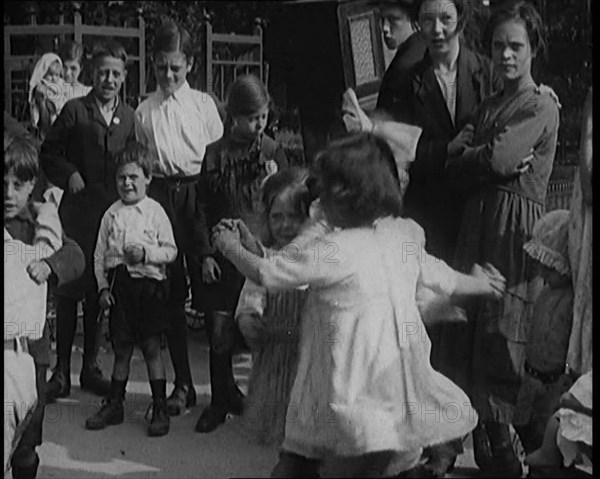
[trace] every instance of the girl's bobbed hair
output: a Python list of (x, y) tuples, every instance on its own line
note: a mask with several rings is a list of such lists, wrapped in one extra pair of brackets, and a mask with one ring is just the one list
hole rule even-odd
[(315, 181), (324, 208), (327, 212), (328, 219), (335, 227), (348, 228), (369, 226), (379, 218), (387, 216), (399, 217), (402, 212), (402, 197), (397, 169), (392, 151), (386, 141), (368, 133), (360, 133), (333, 142), (324, 150), (316, 155), (313, 171), (313, 189)]
[(274, 202), (277, 197), (283, 193), (287, 193), (287, 200), (291, 202), (296, 213), (305, 218), (308, 218), (311, 198), (307, 184), (309, 173), (307, 168), (293, 166), (284, 169), (266, 178), (261, 189), (261, 211), (263, 219), (262, 223), (264, 226), (262, 237), (263, 243), (268, 247), (272, 246), (273, 240), (271, 233), (268, 227), (268, 219)]
[(263, 82), (259, 78), (251, 74), (239, 76), (230, 86), (227, 96), (226, 107), (227, 115), (231, 117), (247, 115), (252, 114), (262, 108), (270, 105), (271, 99), (267, 89)]
[(484, 43), (486, 49), (491, 56), (492, 48), (492, 39), (495, 29), (506, 21), (513, 20), (523, 24), (527, 33), (533, 56), (544, 59), (546, 57), (547, 47), (543, 23), (539, 14), (534, 5), (527, 1), (519, 0), (513, 0), (503, 3), (493, 10), (484, 33)]

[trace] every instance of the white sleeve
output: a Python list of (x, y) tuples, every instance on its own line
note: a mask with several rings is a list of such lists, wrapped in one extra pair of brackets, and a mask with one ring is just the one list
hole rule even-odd
[(34, 240), (34, 246), (41, 243), (46, 246), (40, 250), (39, 255), (36, 259), (39, 260), (47, 258), (62, 248), (62, 227), (59, 216), (57, 206), (52, 202), (34, 203), (34, 208), (37, 213)]
[(420, 268), (420, 273), (418, 281), (418, 288), (422, 287), (433, 290), (433, 292), (449, 296), (453, 294), (456, 288), (459, 273), (450, 267), (442, 260), (427, 253), (425, 246), (426, 240), (424, 230), (416, 222), (411, 221), (413, 228), (413, 234), (414, 242), (409, 246), (415, 250), (411, 252), (406, 250), (405, 254), (416, 253)]
[(224, 127), (219, 114), (215, 101), (207, 94), (203, 94), (206, 100), (203, 106), (205, 109), (205, 116), (206, 126), (209, 137), (209, 144), (219, 140), (223, 135), (224, 131)]
[(108, 250), (108, 244), (107, 244), (109, 232), (108, 221), (109, 221), (108, 212), (106, 212), (102, 218), (94, 253), (94, 273), (96, 278), (99, 291), (109, 287), (108, 278), (105, 265), (105, 255)]
[(349, 275), (347, 269), (348, 261), (344, 259), (337, 242), (329, 241), (325, 238), (314, 240), (301, 247), (292, 243), (282, 251), (277, 254), (259, 260), (258, 269), (261, 284), (266, 288), (273, 291), (294, 289), (306, 285), (317, 287), (323, 287), (342, 280)]
[(247, 314), (263, 316), (266, 303), (266, 292), (265, 288), (260, 286), (248, 279), (246, 279), (240, 294), (235, 314), (236, 322), (239, 315)]
[(157, 233), (157, 245), (144, 245), (145, 255), (145, 264), (164, 265), (173, 262), (177, 256), (177, 248), (174, 237), (173, 229), (170, 221), (164, 209), (158, 204), (158, 209), (155, 216)]

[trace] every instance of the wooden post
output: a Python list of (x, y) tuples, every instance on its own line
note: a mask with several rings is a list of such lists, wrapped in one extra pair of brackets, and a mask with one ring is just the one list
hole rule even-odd
[(74, 41), (83, 45), (82, 38), (82, 28), (81, 30), (82, 23), (82, 19), (80, 11), (81, 11), (81, 6), (80, 2), (73, 1), (72, 4), (74, 12)]
[(34, 26), (35, 25), (37, 24), (36, 15), (36, 10), (37, 10), (36, 6), (33, 2), (29, 2), (28, 6), (27, 7), (27, 12), (29, 15), (30, 25)]
[(10, 33), (4, 30), (4, 50), (5, 68), (4, 75), (5, 85), (4, 89), (5, 103), (5, 110), (12, 116), (12, 68), (9, 61), (8, 65), (8, 69), (6, 60), (10, 57), (11, 51), (11, 47), (10, 42), (11, 38)]
[(260, 38), (260, 43), (258, 51), (259, 51), (259, 56), (258, 60), (260, 64), (259, 69), (259, 78), (266, 84), (264, 76), (263, 53), (263, 26), (262, 19), (257, 17), (254, 21), (255, 25), (254, 30), (254, 34)]
[[(58, 20), (58, 24), (62, 26), (63, 24), (64, 26), (64, 5), (62, 1), (58, 4), (59, 15)], [(58, 37), (60, 41), (60, 44), (63, 44), (65, 41), (65, 35), (61, 33)]]
[(140, 103), (141, 101), (141, 97), (145, 96), (146, 92), (145, 90), (146, 84), (146, 55), (145, 32), (145, 21), (143, 17), (143, 10), (140, 5), (137, 10), (138, 15), (139, 41), (139, 91)]
[(203, 42), (204, 46), (203, 51), (203, 57), (204, 79), (205, 83), (204, 87), (206, 92), (212, 92), (213, 90), (212, 58), (212, 27), (209, 14), (205, 10), (204, 14), (203, 31)]

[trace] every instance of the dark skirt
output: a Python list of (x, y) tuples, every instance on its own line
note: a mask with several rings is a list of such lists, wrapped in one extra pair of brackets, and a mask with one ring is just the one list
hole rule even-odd
[(111, 310), (109, 328), (112, 342), (135, 343), (166, 332), (169, 327), (169, 317), (167, 309), (168, 292), (167, 281), (160, 281), (149, 278), (133, 278), (123, 264), (111, 271), (111, 275), (115, 274), (112, 292), (116, 303)]
[(213, 311), (221, 311), (234, 313), (237, 306), (238, 301), (245, 279), (243, 275), (237, 271), (234, 265), (221, 254), (217, 251), (213, 256), (221, 271), (220, 281), (208, 284), (200, 281), (192, 283), (193, 302), (192, 307), (200, 311), (210, 312)]
[(534, 223), (543, 215), (544, 205), (514, 193), (497, 188), (491, 188), (480, 194), (470, 200), (466, 207), (457, 244), (455, 267), (468, 274), (474, 264), (492, 263), (507, 279), (507, 292), (501, 301), (472, 301), (468, 307), (469, 321), (468, 325), (448, 325), (442, 333), (443, 343), (438, 350), (439, 362), (446, 364), (444, 374), (471, 393), (471, 398), (482, 420), (511, 423), (524, 370), (525, 349), (527, 333), (534, 302), (542, 286), (541, 281), (532, 275), (533, 268), (522, 246), (531, 238)]

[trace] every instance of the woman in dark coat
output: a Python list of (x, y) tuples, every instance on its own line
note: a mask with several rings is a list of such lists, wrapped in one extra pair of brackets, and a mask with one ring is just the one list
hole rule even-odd
[[(398, 120), (420, 126), (423, 130), (417, 149), (416, 157), (409, 171), (410, 181), (405, 198), (405, 213), (420, 224), (426, 231), (428, 251), (447, 262), (453, 262), (460, 223), (468, 196), (476, 191), (470, 178), (448, 170), (445, 166), (450, 155), (460, 153), (472, 137), (472, 119), (477, 106), (500, 86), (498, 79), (494, 76), (489, 59), (469, 49), (462, 39), (462, 33), (470, 15), (469, 2), (461, 0), (422, 0), (416, 2), (413, 17), (428, 45), (428, 50), (424, 58), (418, 63), (396, 84), (394, 105), (389, 112)], [(464, 322), (427, 327), (432, 343), (431, 363), (434, 367), (462, 387), (466, 386), (457, 372), (465, 368), (469, 358), (453, 349), (449, 358), (443, 349), (442, 332), (450, 331), (459, 336), (467, 332)]]

